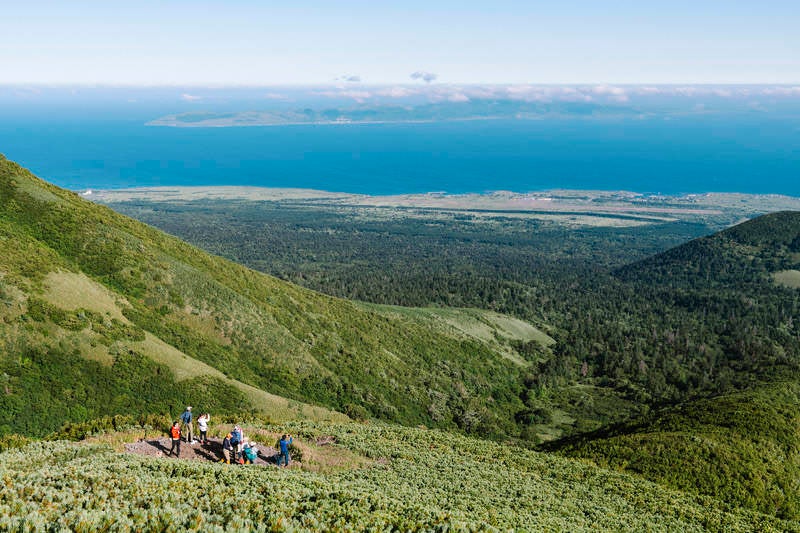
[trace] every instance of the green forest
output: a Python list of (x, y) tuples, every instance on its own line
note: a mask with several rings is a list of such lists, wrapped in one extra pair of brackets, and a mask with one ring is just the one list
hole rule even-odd
[[(740, 389), (782, 375), (795, 375), (798, 366), (800, 295), (796, 289), (774, 283), (772, 275), (800, 266), (797, 213), (776, 213), (710, 236), (718, 228), (701, 222), (665, 222), (625, 228), (578, 228), (543, 220), (464, 214), (449, 216), (430, 214), (378, 216), (365, 209), (260, 202), (203, 200), (192, 202), (130, 202), (113, 204), (114, 208), (178, 236), (209, 251), (301, 285), (336, 296), (385, 304), (491, 309), (527, 320), (546, 330), (556, 341), (550, 357), (538, 357), (535, 369), (525, 377), (527, 408), (519, 417), (545, 417), (542, 397), (563, 394), (565, 386), (576, 383), (604, 388), (639, 405), (652, 406)], [(600, 393), (594, 398), (558, 398), (570, 402), (603, 402)]]

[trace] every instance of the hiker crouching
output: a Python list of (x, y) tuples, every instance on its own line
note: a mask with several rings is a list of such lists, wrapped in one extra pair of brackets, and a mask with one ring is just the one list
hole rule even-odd
[(254, 464), (258, 457), (258, 450), (255, 443), (245, 442), (243, 450), (243, 458), (245, 462), (250, 464)]
[(228, 433), (223, 440), (222, 446), (223, 458), (220, 462), (225, 462), (226, 464), (230, 464), (232, 455), (234, 451), (234, 447), (231, 441), (232, 437), (232, 433)]

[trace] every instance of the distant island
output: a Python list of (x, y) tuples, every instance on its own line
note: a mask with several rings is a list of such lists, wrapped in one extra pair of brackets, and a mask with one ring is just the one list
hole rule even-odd
[[(434, 121), (434, 119), (382, 119), (374, 117), (366, 117), (354, 118), (343, 113), (332, 117), (326, 117), (314, 112), (307, 114), (292, 111), (278, 112), (245, 111), (232, 113), (190, 112), (167, 115), (146, 123), (147, 126), (192, 127), (231, 127), (264, 126), (299, 125), (310, 124), (326, 124), (330, 125), (343, 124), (417, 123)], [(473, 120), (484, 120), (502, 117), (469, 117)], [(469, 120), (466, 118), (454, 120)]]
[(262, 111), (253, 110), (224, 112), (201, 110), (171, 114), (146, 122), (147, 126), (193, 127), (227, 127), (325, 124), (329, 125), (348, 124), (421, 123), (451, 121), (498, 120), (532, 120), (563, 117), (631, 116), (642, 114), (633, 108), (617, 105), (575, 102), (534, 102), (503, 100), (473, 100), (468, 102), (436, 102), (412, 106), (402, 105), (376, 104), (351, 107), (333, 107), (321, 109), (304, 108), (300, 109), (278, 109)]

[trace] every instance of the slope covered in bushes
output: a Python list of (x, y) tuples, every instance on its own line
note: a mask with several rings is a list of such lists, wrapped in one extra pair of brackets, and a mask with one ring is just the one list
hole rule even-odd
[(734, 505), (754, 509), (764, 513), (797, 520), (800, 515), (800, 385), (794, 381), (761, 386), (749, 391), (689, 402), (657, 412), (646, 419), (550, 444), (547, 449), (558, 450), (566, 456), (590, 459), (599, 466), (630, 472), (675, 489), (714, 497)]
[[(0, 363), (6, 394), (0, 397), (0, 430), (44, 434), (57, 428), (55, 420), (84, 420), (117, 413), (174, 412), (194, 396), (223, 398), (218, 409), (258, 409), (268, 416), (278, 400), (256, 399), (259, 390), (345, 412), (355, 417), (376, 417), (407, 424), (424, 424), (499, 435), (519, 432), (513, 415), (524, 408), (520, 397), (526, 360), (507, 358), (511, 346), (485, 341), (423, 315), (386, 312), (309, 291), (203, 252), (175, 238), (42, 181), (9, 160), (0, 158), (0, 351)], [(308, 407), (283, 403), (279, 407), (288, 418), (310, 412)], [(337, 416), (321, 410), (314, 418)]]
[(98, 530), (109, 527), (120, 530), (184, 529), (191, 531), (307, 531), (354, 530), (445, 531), (586, 531), (590, 530), (705, 531), (787, 531), (800, 529), (800, 524), (730, 507), (710, 498), (689, 496), (630, 476), (593, 467), (577, 461), (437, 431), (379, 425), (305, 423), (266, 429), (275, 432), (290, 431), (299, 441), (312, 442), (322, 438), (344, 453), (360, 458), (347, 469), (325, 472), (253, 466), (240, 466), (118, 454), (103, 446), (63, 443), (37, 443), (0, 454), (0, 476), (7, 481), (0, 486), (0, 529), (44, 529), (52, 526), (76, 530)]

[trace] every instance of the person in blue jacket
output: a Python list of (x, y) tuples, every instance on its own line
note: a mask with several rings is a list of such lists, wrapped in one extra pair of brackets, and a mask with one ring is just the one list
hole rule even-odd
[(283, 434), (279, 442), (279, 447), (278, 466), (281, 466), (281, 462), (283, 459), (284, 466), (288, 466), (290, 461), (289, 448), (293, 441), (293, 438), (289, 435)]
[(182, 414), (180, 418), (183, 423), (185, 429), (184, 434), (186, 438), (186, 442), (191, 444), (193, 439), (192, 422), (193, 418), (191, 406), (187, 406), (185, 411)]
[(235, 425), (231, 433), (231, 437), (230, 441), (233, 447), (233, 461), (238, 462), (240, 458), (244, 436), (242, 429), (239, 425)]

